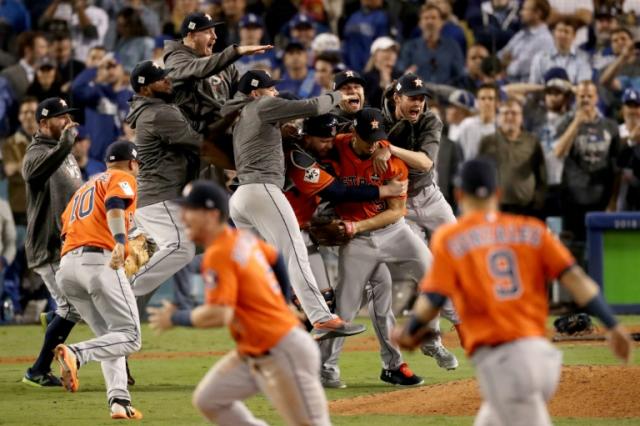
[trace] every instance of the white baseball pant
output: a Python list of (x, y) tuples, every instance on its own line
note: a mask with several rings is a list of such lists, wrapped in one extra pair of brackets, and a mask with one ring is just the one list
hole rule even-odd
[(80, 315), (75, 307), (71, 304), (69, 302), (56, 278), (56, 274), (59, 269), (60, 265), (57, 261), (56, 263), (46, 263), (33, 269), (42, 279), (49, 292), (57, 305), (55, 313), (66, 320), (76, 323), (80, 320)]
[(107, 389), (108, 400), (115, 398), (131, 400), (127, 387), (126, 361), (125, 357), (141, 349), (141, 338), (139, 318), (134, 294), (122, 268), (114, 271), (109, 265), (111, 254), (107, 249), (100, 253), (85, 252), (80, 248), (65, 254), (61, 260), (60, 268), (56, 276), (66, 296), (75, 307), (97, 337), (93, 339), (70, 345), (81, 366), (91, 361), (100, 361)]
[(329, 320), (333, 317), (319, 289), (315, 278), (311, 270), (306, 246), (300, 231), (296, 217), (290, 204), (282, 192), (275, 184), (246, 184), (238, 187), (229, 202), (230, 216), (237, 227), (241, 229), (250, 229), (279, 250), (287, 263), (287, 267), (293, 289), (299, 300), (305, 313), (312, 324)]

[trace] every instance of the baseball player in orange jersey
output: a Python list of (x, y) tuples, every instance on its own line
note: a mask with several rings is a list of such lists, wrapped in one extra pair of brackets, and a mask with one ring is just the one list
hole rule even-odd
[(561, 352), (554, 348), (545, 337), (545, 325), (548, 309), (546, 283), (552, 279), (559, 279), (582, 309), (600, 319), (609, 331), (611, 351), (619, 358), (629, 362), (632, 349), (630, 336), (616, 320), (600, 294), (597, 286), (575, 262), (568, 250), (548, 231), (543, 223), (533, 218), (499, 213), (496, 170), (492, 163), (481, 158), (463, 164), (456, 196), (463, 214), (458, 223), (443, 226), (436, 231), (432, 240), (434, 265), (421, 284), (422, 293), (415, 305), (413, 316), (402, 331), (394, 333), (395, 340), (404, 348), (413, 348), (420, 345), (426, 323), (435, 316), (447, 297), (451, 297), (461, 318), (465, 350), (475, 366), (484, 401), (476, 418), (475, 425), (551, 425), (546, 403), (555, 391), (561, 371)]
[(62, 216), (62, 247), (60, 268), (56, 275), (66, 296), (97, 337), (93, 339), (70, 345), (59, 344), (55, 349), (55, 357), (60, 365), (64, 388), (75, 393), (79, 387), (78, 368), (91, 361), (101, 362), (112, 419), (140, 419), (143, 415), (131, 406), (131, 398), (127, 388), (126, 356), (141, 349), (140, 323), (135, 298), (124, 272), (124, 261), (127, 254), (127, 235), (136, 207), (136, 177), (138, 170), (137, 152), (135, 145), (129, 142), (116, 142), (108, 147), (106, 158), (108, 170), (98, 175), (78, 189), (67, 206)]
[[(352, 228), (354, 237), (347, 245), (341, 246), (339, 254), (339, 277), (336, 289), (336, 312), (342, 317), (354, 319), (361, 305), (363, 292), (374, 272), (382, 265), (389, 263), (401, 264), (417, 282), (425, 274), (431, 262), (431, 255), (426, 245), (409, 227), (404, 220), (406, 195), (368, 202), (354, 202), (337, 204), (334, 209), (341, 219), (349, 223), (348, 229)], [(383, 175), (374, 174), (371, 156), (380, 143), (385, 143), (386, 134), (382, 127), (382, 115), (380, 110), (366, 108), (355, 113), (354, 133), (338, 135), (334, 141), (339, 159), (335, 169), (343, 183), (349, 186), (359, 184), (381, 185), (395, 177), (406, 179), (408, 175), (407, 167), (402, 161), (394, 157), (389, 158), (389, 166)], [(423, 383), (423, 379), (415, 375), (403, 361), (398, 347), (391, 343), (390, 336), (395, 320), (391, 307), (392, 297), (392, 284), (389, 272), (385, 281), (373, 280), (370, 299), (376, 301), (369, 306), (373, 325), (381, 347), (382, 369), (380, 380), (396, 385), (409, 386)], [(337, 361), (345, 339), (337, 338), (320, 344), (323, 359), (322, 376), (325, 382), (340, 382), (340, 372)]]
[(258, 239), (250, 232), (230, 228), (227, 224), (229, 211), (226, 191), (209, 181), (196, 181), (185, 188), (185, 195), (180, 202), (183, 206), (181, 215), (189, 238), (196, 243), (206, 247), (202, 265), (202, 274), (205, 284), (205, 304), (194, 309), (177, 311), (175, 307), (167, 302), (162, 308), (148, 308), (150, 325), (155, 330), (165, 330), (177, 325), (205, 328), (228, 326), (238, 348), (225, 356), (209, 371), (196, 388), (193, 398), (194, 405), (207, 419), (221, 425), (267, 425), (264, 421), (255, 418), (242, 401), (262, 391), (269, 399), (288, 425), (330, 425), (328, 406), (319, 378), (320, 356), (317, 346), (311, 336), (299, 327), (299, 321), (287, 305), (289, 286), (284, 260), (274, 247)]

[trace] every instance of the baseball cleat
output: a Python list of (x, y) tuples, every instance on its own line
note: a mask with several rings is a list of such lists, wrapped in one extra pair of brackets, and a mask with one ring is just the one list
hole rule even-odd
[(130, 401), (118, 399), (116, 399), (111, 403), (110, 410), (112, 419), (123, 419), (138, 420), (144, 418), (141, 412), (132, 407)]
[(56, 360), (60, 365), (61, 369), (62, 383), (66, 390), (72, 392), (76, 392), (79, 387), (79, 382), (77, 374), (78, 367), (77, 358), (71, 349), (67, 346), (63, 344), (59, 344), (54, 351)]
[(429, 356), (435, 359), (439, 367), (448, 370), (455, 370), (459, 364), (457, 359), (455, 355), (444, 347), (442, 344), (426, 344), (421, 346), (421, 350), (425, 356)]
[(29, 368), (22, 379), (22, 383), (35, 387), (61, 387), (62, 383), (59, 378), (55, 376), (50, 372), (45, 374), (41, 374), (37, 375), (32, 373)]
[(324, 322), (319, 322), (315, 323), (312, 331), (311, 332), (312, 337), (317, 341), (319, 341), (331, 338), (351, 336), (359, 334), (365, 331), (366, 327), (363, 325), (348, 323), (338, 317), (332, 319)]
[(380, 376), (380, 379), (385, 382), (398, 386), (416, 386), (420, 385), (424, 383), (424, 379), (421, 377), (414, 374), (406, 363), (402, 363), (397, 369), (383, 369)]
[(321, 383), (324, 388), (331, 389), (342, 389), (347, 388), (347, 386), (344, 382), (339, 379), (333, 379), (322, 377), (321, 378)]

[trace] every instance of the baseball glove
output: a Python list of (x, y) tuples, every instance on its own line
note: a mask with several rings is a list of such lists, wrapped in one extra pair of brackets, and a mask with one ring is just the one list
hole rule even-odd
[(128, 255), (125, 261), (125, 275), (129, 278), (139, 271), (140, 268), (148, 262), (153, 252), (153, 247), (147, 240), (143, 233), (128, 241)]
[(355, 226), (353, 222), (336, 219), (326, 221), (312, 221), (307, 230), (313, 242), (318, 245), (327, 246), (338, 246), (347, 244), (355, 235)]
[(594, 327), (589, 315), (582, 313), (575, 314), (571, 314), (566, 316), (560, 317), (554, 321), (554, 326), (558, 333), (570, 335), (581, 334), (587, 334), (592, 332)]

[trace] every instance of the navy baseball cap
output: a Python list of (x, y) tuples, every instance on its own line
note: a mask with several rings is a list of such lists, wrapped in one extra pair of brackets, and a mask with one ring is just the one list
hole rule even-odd
[(41, 102), (39, 104), (36, 111), (36, 120), (39, 121), (43, 119), (47, 119), (78, 111), (78, 109), (70, 108), (65, 100), (57, 97), (51, 97), (53, 98), (48, 98)]
[(447, 100), (449, 104), (466, 110), (471, 112), (475, 112), (475, 97), (469, 92), (465, 90), (459, 89), (452, 92), (449, 96)]
[(307, 118), (303, 121), (303, 134), (310, 136), (320, 137), (324, 138), (333, 137), (337, 134), (337, 126), (338, 122), (335, 115), (329, 113)]
[(396, 92), (400, 95), (412, 96), (423, 95), (429, 95), (429, 92), (425, 86), (425, 83), (420, 77), (413, 73), (408, 73), (399, 78), (396, 84), (395, 88)]
[(259, 28), (263, 28), (264, 24), (261, 17), (252, 13), (250, 13), (243, 16), (239, 22), (239, 27), (242, 28), (254, 27)]
[(139, 92), (140, 89), (145, 86), (151, 84), (164, 78), (170, 73), (171, 69), (163, 69), (152, 61), (149, 60), (138, 63), (134, 68), (130, 76), (130, 83), (135, 92)]
[(623, 92), (622, 99), (622, 103), (625, 105), (632, 104), (637, 106), (640, 105), (640, 92), (632, 88), (628, 88)]
[(308, 15), (301, 13), (299, 13), (294, 16), (291, 20), (289, 26), (290, 24), (290, 28), (297, 28), (301, 27), (312, 28), (314, 27), (314, 21)]
[(545, 90), (549, 90), (554, 89), (559, 90), (565, 92), (570, 91), (572, 87), (569, 77), (565, 69), (560, 67), (551, 67), (543, 76), (545, 84)]
[(238, 83), (238, 89), (241, 93), (248, 94), (253, 90), (262, 88), (266, 88), (273, 87), (281, 81), (279, 80), (274, 80), (269, 73), (263, 70), (250, 70), (245, 73), (240, 79)]
[(387, 139), (387, 134), (384, 129), (383, 124), (384, 119), (381, 111), (374, 108), (365, 108), (356, 112), (354, 122), (354, 127), (357, 135), (367, 143), (372, 144), (378, 141)]
[(358, 84), (364, 87), (365, 85), (365, 81), (359, 73), (355, 71), (351, 70), (347, 70), (336, 73), (334, 76), (334, 80), (333, 89), (338, 90), (345, 84), (353, 82)]
[(456, 179), (456, 185), (464, 192), (475, 197), (482, 199), (486, 199), (495, 193), (498, 185), (497, 172), (494, 162), (486, 158), (479, 157), (468, 161), (462, 164), (459, 174)]
[(105, 162), (111, 162), (133, 160), (138, 161), (138, 153), (136, 145), (134, 143), (127, 141), (116, 141), (108, 146), (105, 157)]
[(210, 15), (200, 12), (195, 12), (186, 16), (183, 21), (181, 27), (181, 33), (182, 37), (186, 37), (189, 32), (196, 32), (212, 28), (223, 23), (214, 21)]
[(284, 54), (286, 54), (292, 52), (306, 51), (306, 49), (302, 43), (295, 41), (290, 41), (286, 46), (284, 50)]
[(224, 218), (228, 217), (228, 193), (219, 185), (209, 180), (200, 179), (192, 182), (186, 185), (182, 193), (182, 197), (175, 201), (180, 205), (186, 208), (212, 210), (216, 209), (221, 211)]

